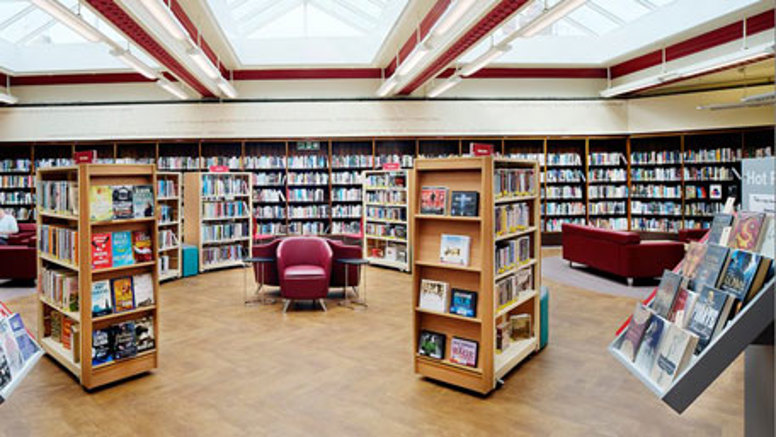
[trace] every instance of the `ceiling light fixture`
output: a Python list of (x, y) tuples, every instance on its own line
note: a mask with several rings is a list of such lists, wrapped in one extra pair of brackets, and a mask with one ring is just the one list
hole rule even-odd
[(384, 97), (391, 93), (398, 84), (398, 80), (396, 74), (383, 82), (379, 88), (376, 93), (378, 97)]
[(155, 83), (159, 86), (171, 94), (172, 94), (180, 99), (188, 99), (189, 97), (187, 93), (178, 85), (169, 81), (166, 79), (160, 79)]
[(214, 80), (222, 77), (220, 71), (212, 64), (203, 51), (198, 48), (191, 48), (186, 51), (187, 54), (197, 65), (209, 78)]
[(453, 6), (449, 8), (447, 12), (438, 25), (434, 27), (433, 34), (438, 37), (442, 36), (450, 30), (463, 16), (476, 1), (474, 0), (458, 0)]
[(100, 32), (69, 9), (57, 1), (53, 0), (30, 0), (34, 5), (41, 9), (79, 34), (89, 41), (94, 42), (99, 42), (103, 40), (103, 36)]
[(222, 78), (217, 80), (217, 84), (218, 88), (222, 91), (225, 96), (231, 99), (236, 98), (238, 94), (236, 90), (228, 80)]
[(136, 57), (126, 50), (115, 49), (110, 51), (110, 54), (118, 58), (128, 66), (132, 68), (145, 77), (152, 80), (157, 79), (158, 75), (156, 71), (152, 68), (141, 61)]
[(427, 41), (416, 46), (415, 50), (401, 63), (397, 69), (396, 74), (400, 76), (405, 76), (430, 52), (433, 48)]
[(540, 15), (535, 19), (523, 27), (516, 31), (515, 37), (532, 37), (551, 25), (563, 18), (586, 2), (588, 0), (566, 0), (560, 2)]
[(461, 68), (460, 75), (468, 77), (475, 73), (499, 57), (511, 50), (511, 46), (507, 44), (503, 45), (492, 46), (490, 49), (478, 58)]
[(181, 41), (187, 40), (188, 36), (177, 19), (174, 16), (166, 1), (156, 0), (140, 0), (146, 10), (151, 13), (158, 23), (175, 39)]
[(462, 78), (459, 76), (453, 76), (437, 85), (429, 91), (428, 96), (430, 98), (434, 98), (440, 95), (456, 85), (461, 82)]

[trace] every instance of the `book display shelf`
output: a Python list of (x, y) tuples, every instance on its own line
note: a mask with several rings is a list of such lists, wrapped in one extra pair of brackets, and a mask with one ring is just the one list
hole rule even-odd
[(82, 164), (77, 166), (38, 169), (36, 181), (41, 190), (38, 200), (38, 269), (39, 273), (38, 336), (41, 345), (48, 355), (76, 377), (83, 386), (90, 389), (155, 369), (158, 364), (158, 278), (156, 201), (155, 196), (156, 173), (153, 165), (124, 165)]
[(286, 235), (288, 231), (288, 209), (286, 201), (287, 185), (287, 142), (245, 142), (243, 162), (244, 171), (253, 172), (252, 193), (252, 201), (256, 228), (253, 233), (260, 237), (265, 235), (278, 236)]
[(160, 281), (182, 277), (182, 248), (181, 244), (182, 230), (182, 180), (181, 173), (175, 172), (157, 172), (158, 231), (159, 240), (158, 244)]
[(364, 181), (363, 190), (364, 229), (363, 244), (364, 257), (369, 260), (371, 264), (395, 268), (406, 272), (410, 272), (411, 239), (410, 224), (411, 213), (409, 199), (412, 188), (412, 172), (407, 170), (386, 171), (380, 169), (371, 171), (364, 171), (363, 176)]
[(357, 235), (362, 234), (363, 198), (363, 171), (374, 168), (373, 142), (369, 140), (362, 141), (332, 141), (330, 154), (331, 158), (331, 234), (342, 235), (348, 234)]
[(547, 143), (544, 195), (542, 204), (543, 228), (548, 233), (561, 233), (562, 223), (586, 224), (587, 208), (586, 178), (584, 158), (586, 154), (586, 139), (549, 139)]
[(539, 299), (537, 291), (540, 287), (539, 168), (535, 162), (488, 157), (417, 159), (412, 199), (413, 283), (413, 345), (415, 372), (423, 376), (481, 393), (491, 392), (506, 374), (538, 349), (539, 317)]
[(682, 147), (683, 137), (670, 136), (631, 137), (630, 163), (631, 171), (631, 230), (667, 233), (677, 232), (682, 226)]
[(31, 151), (27, 146), (9, 146), (0, 148), (0, 206), (20, 222), (29, 222), (35, 220), (34, 181)]
[(329, 160), (329, 146), (328, 141), (314, 140), (290, 142), (288, 152), (287, 194), (288, 210), (288, 234), (293, 235), (317, 235), (329, 233), (330, 229), (331, 207), (330, 173)]
[(184, 208), (185, 212), (184, 231), (184, 241), (199, 248), (199, 270), (204, 271), (227, 267), (242, 266), (245, 258), (249, 257), (252, 252), (252, 235), (251, 182), (252, 174), (245, 172), (229, 172), (225, 173), (211, 172), (194, 172), (184, 174)]
[(628, 201), (628, 161), (626, 156), (627, 138), (588, 138), (587, 178), (588, 216), (590, 225), (605, 229), (622, 230), (628, 230), (629, 226)]

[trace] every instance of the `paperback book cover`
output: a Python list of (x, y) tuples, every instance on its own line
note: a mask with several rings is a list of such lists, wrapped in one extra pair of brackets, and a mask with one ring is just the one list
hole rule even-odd
[(132, 284), (132, 277), (121, 277), (117, 278), (111, 279), (111, 285), (114, 311), (117, 313), (134, 309), (134, 300)]
[(685, 328), (688, 321), (690, 313), (697, 298), (697, 294), (690, 291), (685, 287), (681, 287), (678, 291), (675, 299), (669, 314), (668, 320), (676, 324), (680, 327)]
[(696, 271), (695, 279), (691, 283), (691, 289), (697, 292), (701, 290), (704, 285), (708, 285), (712, 287), (716, 287), (723, 269), (727, 260), (729, 248), (713, 244), (709, 244), (702, 262)]
[(154, 349), (155, 345), (154, 329), (153, 324), (153, 317), (149, 316), (135, 321), (135, 333), (137, 348), (137, 352), (140, 353), (145, 351)]
[(690, 279), (694, 278), (706, 252), (707, 245), (694, 241), (689, 243), (689, 246), (681, 265), (680, 271), (679, 273), (683, 276)]
[(704, 286), (699, 295), (686, 329), (699, 337), (696, 349), (696, 353), (700, 353), (709, 343), (716, 334), (721, 331), (728, 318), (734, 299), (732, 296), (725, 292), (709, 286)]
[(421, 214), (442, 215), (446, 214), (447, 199), (448, 189), (445, 187), (421, 187), (420, 206), (420, 210)]
[(132, 279), (132, 283), (134, 294), (135, 307), (152, 306), (155, 302), (154, 297), (153, 276), (149, 273), (145, 273), (143, 274), (135, 275)]
[(0, 343), (0, 390), (4, 388), (11, 383), (12, 379), (10, 364), (3, 348), (2, 343)]
[(419, 299), (419, 307), (430, 311), (434, 311), (442, 313), (446, 312), (447, 307), (448, 283), (423, 279), (421, 283)]
[(92, 365), (98, 365), (107, 363), (113, 361), (113, 356), (111, 352), (112, 336), (112, 327), (108, 328), (94, 330), (92, 336)]
[(715, 214), (711, 226), (708, 236), (707, 244), (726, 244), (721, 239), (723, 232), (724, 228), (730, 227), (733, 221), (733, 215), (729, 214)]
[(113, 309), (110, 284), (109, 280), (93, 281), (92, 284), (91, 296), (92, 304), (92, 313), (93, 317), (97, 317), (107, 315), (112, 313)]
[(477, 292), (469, 291), (452, 288), (452, 293), (450, 309), (450, 313), (466, 317), (476, 317), (477, 297)]
[(418, 353), (421, 355), (437, 359), (443, 359), (445, 354), (446, 336), (443, 334), (425, 330), (420, 331), (419, 344), (419, 348)]
[(742, 211), (736, 216), (730, 236), (728, 246), (733, 249), (741, 249), (751, 251), (759, 251), (760, 235), (765, 218), (765, 213), (749, 212)]
[(478, 342), (457, 337), (452, 337), (450, 348), (450, 362), (470, 367), (477, 368)]
[(134, 258), (132, 248), (132, 237), (130, 231), (118, 231), (111, 233), (113, 266), (116, 267), (130, 265), (134, 263)]
[(89, 200), (90, 218), (91, 221), (104, 221), (111, 220), (113, 217), (112, 191), (110, 186), (100, 185), (92, 185), (90, 188), (90, 196)]
[(138, 231), (132, 231), (132, 245), (134, 260), (135, 263), (140, 263), (152, 261), (153, 257), (152, 249), (151, 234), (146, 231), (136, 230)]
[(720, 281), (720, 289), (729, 293), (742, 303), (746, 303), (750, 300), (754, 293), (758, 291), (764, 281), (765, 274), (770, 266), (770, 259), (764, 258), (762, 255), (747, 251), (735, 249), (731, 251), (729, 260)]
[(682, 276), (668, 270), (665, 270), (662, 277), (655, 296), (649, 307), (661, 317), (668, 318), (672, 306), (676, 295), (682, 281)]
[(479, 193), (475, 191), (452, 191), (450, 205), (450, 216), (458, 216), (475, 217), (479, 215), (478, 211), (479, 205)]
[(132, 321), (117, 324), (114, 328), (115, 330), (113, 340), (113, 355), (116, 360), (134, 357), (137, 353), (137, 343), (135, 333), (135, 323)]
[(533, 331), (532, 318), (530, 314), (517, 314), (509, 317), (511, 338), (514, 342), (515, 341), (533, 338)]
[(650, 377), (661, 389), (666, 390), (686, 366), (689, 361), (698, 342), (698, 338), (695, 334), (688, 332), (673, 324), (668, 324), (664, 337), (661, 343), (655, 363), (652, 369)]
[(113, 264), (112, 257), (112, 246), (111, 233), (92, 233), (91, 248), (91, 257), (92, 269), (95, 270), (106, 268), (110, 268)]
[(112, 186), (113, 216), (114, 219), (128, 219), (133, 218), (133, 195), (132, 186), (126, 185), (119, 185), (117, 186)]
[(632, 362), (635, 358), (636, 354), (642, 341), (643, 336), (647, 326), (653, 316), (652, 312), (649, 309), (639, 302), (636, 305), (632, 316), (624, 334), (618, 348), (620, 352)]
[(635, 360), (635, 366), (645, 375), (649, 375), (656, 359), (659, 346), (663, 336), (666, 323), (660, 316), (653, 316), (650, 320), (649, 324), (645, 332)]
[(8, 318), (9, 324), (14, 337), (25, 362), (32, 358), (40, 349), (34, 341), (30, 337), (22, 320), (21, 316), (17, 313)]
[(764, 225), (762, 242), (760, 250), (761, 254), (771, 259), (776, 259), (776, 216), (773, 214), (768, 214)]
[(133, 187), (132, 199), (133, 205), (133, 214), (135, 218), (139, 218), (154, 217), (154, 196), (153, 187), (150, 185), (137, 185)]
[(4, 350), (11, 370), (11, 375), (16, 375), (23, 369), (24, 363), (24, 356), (17, 343), (7, 316), (4, 318), (0, 318), (0, 344)]
[(442, 234), (440, 248), (440, 261), (443, 263), (467, 266), (469, 265), (470, 236)]

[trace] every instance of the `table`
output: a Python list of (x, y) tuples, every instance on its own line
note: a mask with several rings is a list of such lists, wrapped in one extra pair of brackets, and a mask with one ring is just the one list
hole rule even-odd
[[(345, 265), (345, 280), (344, 299), (339, 305), (350, 307), (348, 308), (354, 309), (353, 305), (359, 305), (365, 308), (367, 307), (366, 294), (366, 275), (364, 275), (363, 286), (364, 291), (363, 295), (363, 299), (352, 301), (348, 299), (348, 287), (349, 269), (352, 265), (356, 267), (359, 277), (361, 276), (362, 272), (361, 266), (369, 264), (369, 261), (363, 258), (343, 258), (334, 260)], [(361, 298), (360, 293), (356, 292), (356, 297)]]
[[(266, 263), (275, 262), (277, 258), (271, 257), (251, 257), (243, 260), (244, 266), (244, 280), (245, 304), (253, 303), (266, 304), (273, 304), (276, 299), (265, 296), (260, 296), (267, 293), (260, 293), (264, 285), (264, 269), (262, 264)], [(248, 278), (247, 280), (248, 271), (252, 271), (253, 264), (259, 264), (260, 270), (260, 281), (258, 286), (253, 295), (260, 298), (255, 300), (249, 299), (247, 290), (248, 288)]]

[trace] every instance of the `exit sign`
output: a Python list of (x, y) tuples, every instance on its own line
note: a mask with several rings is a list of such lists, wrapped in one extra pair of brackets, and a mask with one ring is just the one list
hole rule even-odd
[(300, 151), (315, 151), (320, 150), (320, 142), (318, 141), (301, 141), (297, 142), (297, 150)]

